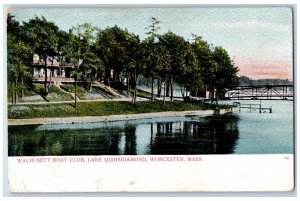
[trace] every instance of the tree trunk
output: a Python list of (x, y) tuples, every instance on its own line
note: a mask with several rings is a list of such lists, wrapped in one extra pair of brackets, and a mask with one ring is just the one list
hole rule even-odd
[(167, 79), (165, 79), (164, 86), (164, 92), (163, 103), (165, 106), (165, 102), (166, 92), (166, 85)]
[(134, 98), (134, 104), (136, 104), (137, 92), (137, 87), (135, 85)]
[(212, 106), (215, 102), (215, 106), (218, 107), (218, 104), (217, 97), (215, 97), (216, 92), (215, 91), (213, 88), (210, 93), (211, 93), (211, 104)]
[(211, 105), (213, 105), (214, 101), (214, 92), (213, 91), (209, 92), (211, 93)]
[(116, 82), (116, 71), (114, 69), (112, 76), (112, 81), (115, 82)]
[(108, 68), (106, 69), (105, 70), (104, 77), (104, 81), (106, 85), (110, 86), (110, 69)]
[(173, 89), (172, 78), (170, 78), (170, 88), (171, 92), (170, 90), (171, 94), (171, 98), (170, 100), (172, 103), (173, 99)]
[(152, 79), (151, 82), (151, 99), (153, 102), (154, 98), (154, 77), (150, 78)]
[(157, 80), (157, 97), (160, 97), (161, 95), (161, 80), (159, 77)]
[(16, 93), (16, 87), (14, 82), (12, 80), (11, 85), (11, 87), (12, 91), (11, 89), (12, 99), (12, 104), (16, 104), (16, 97), (15, 99)]
[(89, 91), (91, 92), (92, 91), (92, 87), (93, 77), (91, 74), (90, 87)]
[(100, 78), (100, 82), (104, 81), (103, 72), (104, 71), (100, 71), (100, 76), (99, 74)]
[(180, 87), (181, 93), (184, 101), (184, 96), (185, 98), (184, 94), (185, 92), (184, 91), (184, 87)]
[(75, 81), (75, 109), (77, 106), (77, 75), (74, 77)]
[(13, 106), (14, 102), (14, 95), (13, 82), (10, 82), (10, 86), (11, 96), (11, 103)]
[(15, 100), (14, 101), (16, 105), (18, 100), (18, 96), (17, 83), (17, 79), (15, 79), (15, 97), (14, 95)]
[(134, 88), (133, 101), (132, 100), (133, 104), (136, 104), (137, 90), (137, 74), (135, 70), (134, 75)]
[(129, 96), (129, 84), (130, 86), (129, 79), (128, 72), (126, 72), (126, 76), (127, 90), (127, 96)]
[(166, 96), (169, 97), (170, 84), (170, 80), (168, 80), (170, 79), (166, 80), (165, 84), (166, 82)]
[(129, 95), (132, 95), (132, 89), (133, 85), (132, 76), (130, 73), (128, 79), (129, 77)]
[(216, 89), (215, 93), (216, 95), (215, 96), (215, 100), (216, 108), (218, 108), (218, 91)]
[(22, 76), (21, 78), (21, 85), (22, 85), (21, 98), (25, 97), (24, 96), (24, 80)]
[(117, 74), (116, 77), (117, 75), (116, 79), (117, 77), (117, 82), (120, 82), (120, 72), (115, 73)]
[(96, 76), (95, 74), (96, 82), (100, 81), (99, 80), (99, 72), (100, 71), (96, 70)]
[(45, 62), (44, 60), (45, 64), (45, 75), (44, 90), (44, 95), (46, 96), (48, 94), (47, 83), (47, 57), (45, 56), (44, 58)]

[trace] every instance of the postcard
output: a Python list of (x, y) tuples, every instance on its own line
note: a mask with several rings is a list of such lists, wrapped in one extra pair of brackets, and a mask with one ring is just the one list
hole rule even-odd
[(293, 6), (193, 6), (145, 7), (141, 6), (81, 7), (10, 7), (6, 9), (6, 82), (7, 94), (8, 188), (11, 193), (28, 192), (221, 192), (294, 191), (294, 152), (295, 148), (294, 117), (294, 46)]

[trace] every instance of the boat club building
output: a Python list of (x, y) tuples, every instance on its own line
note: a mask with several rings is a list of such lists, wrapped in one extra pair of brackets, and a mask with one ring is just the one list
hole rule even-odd
[[(47, 81), (54, 84), (67, 83), (74, 82), (74, 80), (72, 77), (72, 71), (74, 70), (74, 66), (65, 62), (59, 62), (56, 56), (53, 59), (47, 58)], [(31, 64), (31, 72), (33, 76), (33, 81), (37, 83), (44, 82), (45, 82), (45, 64), (44, 60), (40, 58), (37, 54), (34, 54), (33, 58), (33, 62)]]

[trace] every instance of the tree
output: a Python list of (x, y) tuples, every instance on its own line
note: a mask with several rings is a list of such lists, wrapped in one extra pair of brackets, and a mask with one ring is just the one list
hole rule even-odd
[(113, 56), (111, 44), (114, 39), (113, 38), (113, 33), (112, 28), (108, 28), (104, 30), (99, 30), (97, 34), (96, 39), (95, 47), (97, 56), (103, 61), (104, 66), (105, 70), (104, 75), (104, 84), (110, 86), (111, 78), (110, 80), (111, 74), (112, 65), (111, 65)]
[(94, 52), (95, 48), (94, 49), (95, 37), (96, 33), (98, 30), (97, 28), (88, 23), (83, 24), (73, 28), (74, 33), (76, 38), (77, 38), (77, 43), (79, 47), (80, 45), (80, 54), (82, 54), (78, 57), (82, 58), (82, 64), (80, 65), (80, 69), (83, 73), (85, 77), (85, 81), (88, 82), (87, 76), (89, 76), (90, 80), (90, 91), (92, 90), (92, 86), (93, 80), (97, 71), (97, 70), (101, 65), (102, 64), (100, 60)]
[(78, 78), (84, 75), (85, 77), (88, 73), (91, 79), (90, 84), (90, 90), (92, 89), (93, 73), (95, 73), (94, 69), (99, 65), (100, 61), (92, 51), (91, 49), (95, 41), (95, 36), (97, 29), (87, 22), (76, 27), (74, 27), (70, 30), (69, 45), (71, 49), (69, 56), (71, 58), (72, 62), (75, 67), (72, 75), (74, 79), (75, 85), (75, 107), (77, 107), (77, 86)]
[(103, 64), (100, 59), (99, 59), (95, 53), (89, 50), (90, 51), (86, 52), (85, 56), (84, 56), (82, 64), (81, 63), (80, 67), (84, 73), (85, 71), (85, 76), (89, 75), (90, 79), (90, 83), (89, 90), (92, 91), (92, 87), (93, 79), (99, 69), (102, 69), (103, 65)]
[(80, 72), (79, 67), (82, 62), (81, 53), (81, 46), (84, 44), (81, 44), (81, 40), (77, 39), (74, 33), (74, 28), (69, 30), (69, 39), (67, 44), (66, 45), (66, 56), (74, 68), (72, 72), (72, 76), (74, 79), (74, 85), (75, 89), (74, 92), (75, 92), (74, 97), (74, 106), (76, 109), (77, 105), (77, 84), (78, 78), (82, 76), (82, 72)]
[(130, 71), (133, 65), (133, 60), (135, 60), (135, 53), (134, 55), (135, 50), (138, 46), (139, 42), (139, 37), (133, 34), (128, 32), (127, 29), (124, 30), (115, 25), (114, 27), (110, 27), (102, 31), (99, 31), (97, 36), (96, 45), (97, 54), (103, 62), (105, 67), (105, 76), (104, 80), (106, 84), (110, 86), (113, 81), (118, 86), (123, 86), (122, 82), (124, 74), (125, 74), (127, 85), (127, 92), (129, 96), (131, 89), (132, 82), (133, 74), (132, 76), (133, 71)]
[[(147, 32), (146, 33), (148, 37), (145, 39), (144, 44), (145, 44), (148, 56), (144, 59), (146, 59), (147, 67), (145, 74), (146, 77), (151, 77), (151, 100), (154, 100), (154, 79), (157, 74), (157, 67), (156, 65), (158, 61), (159, 54), (160, 54), (157, 48), (157, 46), (158, 32), (160, 29), (159, 25), (160, 23), (161, 22), (154, 17), (150, 17), (150, 25), (146, 28)], [(160, 80), (158, 77), (157, 82), (157, 95), (160, 96)]]
[[(12, 15), (8, 14), (7, 19), (7, 62), (8, 80), (10, 84), (9, 89), (11, 92), (12, 100), (12, 104), (16, 103), (18, 98), (18, 94), (21, 90), (21, 97), (25, 96), (24, 95), (24, 91), (28, 85), (31, 81), (32, 77), (31, 78), (30, 69), (26, 65), (31, 57), (32, 53), (30, 48), (26, 44), (23, 40), (22, 28), (18, 22), (14, 20)], [(21, 80), (21, 83), (18, 81)]]
[(43, 59), (44, 63), (45, 72), (44, 93), (46, 95), (48, 94), (47, 83), (47, 78), (48, 76), (47, 69), (48, 63), (47, 65), (48, 59), (53, 62), (53, 59), (58, 53), (59, 29), (55, 23), (47, 21), (43, 16), (41, 18), (37, 17), (34, 18), (29, 20), (29, 22), (23, 22), (23, 27), (26, 31), (25, 33), (27, 41), (32, 48), (33, 48), (33, 52), (39, 55), (39, 57)]
[(166, 89), (166, 83), (171, 72), (171, 67), (172, 59), (169, 50), (164, 47), (165, 46), (160, 45), (159, 48), (159, 49), (161, 53), (159, 58), (158, 59), (157, 65), (159, 70), (159, 74), (162, 79), (164, 83), (164, 91), (163, 102), (165, 105)]
[(230, 59), (230, 57), (225, 49), (220, 46), (219, 46), (214, 49), (214, 60), (216, 64), (217, 69), (215, 73), (215, 77), (216, 77), (215, 81), (215, 85), (216, 93), (217, 97), (222, 98), (224, 97), (225, 93), (228, 89), (231, 89), (239, 85), (239, 79), (237, 75), (238, 69), (238, 67), (234, 66), (234, 62)]
[[(168, 55), (170, 56), (171, 68), (166, 81), (166, 95), (169, 96), (169, 92), (171, 92), (171, 101), (173, 97), (173, 84), (172, 84), (174, 80), (178, 81), (178, 83), (182, 83), (181, 81), (183, 77), (183, 75), (186, 70), (186, 57), (188, 49), (188, 42), (182, 37), (177, 35), (170, 31), (160, 36), (159, 37), (159, 43), (161, 47), (162, 48), (168, 50)], [(161, 55), (161, 48), (159, 51)]]
[(193, 41), (192, 46), (194, 52), (197, 59), (197, 65), (199, 69), (203, 88), (202, 90), (210, 92), (210, 96), (213, 102), (214, 98), (215, 83), (216, 77), (215, 78), (216, 69), (216, 65), (213, 59), (213, 52), (211, 46), (204, 40), (199, 36), (193, 35), (194, 39), (194, 43)]
[(56, 56), (56, 60), (58, 61), (59, 65), (59, 76), (61, 76), (62, 69), (61, 69), (62, 67), (67, 65), (67, 60), (69, 60), (69, 56), (71, 51), (71, 47), (69, 43), (70, 39), (70, 34), (67, 32), (60, 30), (58, 36), (59, 34), (58, 47), (58, 53)]
[[(126, 40), (125, 31), (118, 27), (119, 26), (113, 26), (115, 27), (110, 27), (98, 32), (96, 40), (96, 52), (99, 58), (103, 60), (105, 68), (105, 72), (104, 79), (105, 84), (110, 86), (111, 82), (114, 81), (120, 81), (119, 78), (120, 72), (123, 70), (124, 66), (124, 62), (123, 62), (126, 56), (126, 49), (124, 46)], [(113, 77), (111, 77), (112, 69), (113, 71)]]
[[(180, 76), (176, 76), (176, 82), (180, 84), (181, 87), (182, 85), (185, 89), (190, 91), (190, 94), (192, 94), (197, 97), (198, 92), (202, 90), (203, 86), (203, 83), (201, 75), (201, 67), (193, 50), (191, 44), (188, 44), (187, 47), (186, 53), (184, 57), (184, 68), (181, 69), (183, 70), (180, 74)], [(183, 98), (184, 96), (184, 90), (181, 90), (182, 94)]]
[(132, 35), (132, 37), (129, 41), (131, 49), (129, 56), (130, 57), (130, 61), (126, 70), (126, 71), (131, 72), (132, 76), (132, 80), (133, 92), (132, 103), (135, 104), (136, 104), (137, 91), (137, 83), (138, 77), (145, 69), (146, 64), (145, 63), (146, 52), (145, 43), (140, 43), (139, 37), (134, 35)]

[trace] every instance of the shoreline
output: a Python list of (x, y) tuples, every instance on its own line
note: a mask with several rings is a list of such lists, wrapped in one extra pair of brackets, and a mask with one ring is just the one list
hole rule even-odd
[(144, 119), (151, 118), (168, 117), (194, 115), (205, 116), (217, 114), (221, 115), (229, 113), (238, 111), (238, 108), (232, 106), (232, 108), (216, 110), (202, 110), (182, 111), (178, 111), (158, 112), (148, 113), (128, 114), (118, 115), (98, 116), (94, 116), (68, 117), (46, 118), (21, 119), (8, 119), (8, 126), (35, 125), (59, 124), (89, 123), (100, 122), (119, 121), (129, 120)]

